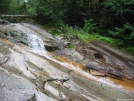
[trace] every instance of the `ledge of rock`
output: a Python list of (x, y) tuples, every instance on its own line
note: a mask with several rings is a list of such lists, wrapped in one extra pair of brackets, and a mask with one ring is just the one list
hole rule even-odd
[[(106, 46), (102, 44), (98, 48), (95, 43), (91, 43), (84, 45), (81, 47), (77, 46), (73, 49), (67, 49), (67, 48), (55, 51), (58, 54), (62, 56), (62, 57), (53, 54), (46, 51), (43, 43), (48, 41), (48, 45), (52, 45), (51, 43), (57, 44), (57, 46), (64, 46), (66, 42), (59, 39), (54, 39), (51, 35), (47, 33), (41, 28), (34, 25), (27, 24), (23, 24), (14, 24), (0, 25), (0, 31), (1, 35), (0, 42), (0, 101), (115, 101), (118, 99), (134, 99), (134, 87), (133, 82), (129, 82), (119, 81), (123, 83), (119, 83), (118, 78), (116, 81), (118, 82), (112, 82), (111, 78), (109, 77), (104, 78), (93, 76), (92, 73), (96, 73), (93, 70), (99, 71), (97, 75), (105, 75), (109, 76), (110, 73), (116, 77), (120, 76), (127, 79), (133, 80), (133, 60), (131, 56), (123, 56), (116, 53), (111, 52), (111, 47), (109, 50), (103, 46)], [(86, 65), (90, 72), (85, 72), (83, 69)], [(76, 62), (82, 63), (81, 68), (79, 68), (79, 64)], [(73, 61), (69, 60), (70, 57)], [(120, 73), (120, 75), (114, 75)], [(69, 58), (64, 58), (64, 56)]]
[(54, 51), (55, 54), (68, 58), (74, 61), (78, 62), (82, 64), (85, 64), (86, 69), (85, 67), (84, 69), (89, 71), (90, 73), (90, 70), (95, 70), (105, 74), (106, 76), (110, 76), (119, 79), (123, 79), (121, 80), (127, 79), (134, 80), (134, 56), (128, 55), (130, 54), (125, 53), (120, 50), (113, 48), (113, 47), (106, 44), (102, 42), (96, 41), (91, 41), (93, 42), (82, 44), (84, 43), (79, 43), (72, 49), (66, 48), (62, 50), (58, 51), (59, 50)]
[(52, 50), (64, 48), (69, 42), (66, 41), (68, 40), (61, 40), (52, 36), (52, 35), (48, 33), (43, 29), (35, 25), (30, 24), (26, 23), (17, 24), (9, 23), (11, 24), (1, 25), (0, 26), (0, 37), (6, 39), (11, 40), (11, 41), (16, 43), (17, 44), (21, 43), (27, 45), (29, 44), (28, 37), (32, 36), (30, 35), (35, 35), (39, 37), (41, 39), (42, 39), (48, 50)]

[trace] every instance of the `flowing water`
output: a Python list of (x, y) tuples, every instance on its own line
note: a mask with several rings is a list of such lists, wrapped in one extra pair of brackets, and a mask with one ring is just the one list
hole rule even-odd
[[(98, 81), (96, 82), (104, 83), (108, 85), (110, 85), (114, 87), (121, 88), (123, 87), (125, 89), (129, 88), (130, 91), (134, 91), (133, 84), (133, 82), (129, 83), (125, 82), (123, 84), (123, 81), (117, 80), (116, 79), (101, 77), (103, 78), (93, 76), (88, 72), (83, 71), (83, 69), (85, 66), (85, 65), (75, 62), (63, 57), (61, 57), (49, 52), (46, 52), (44, 44), (42, 39), (40, 38), (36, 35), (31, 34), (27, 34), (28, 37), (27, 38), (29, 42), (28, 46), (36, 53), (40, 54), (40, 55), (45, 57), (55, 62), (60, 64), (61, 65), (65, 66), (66, 68), (70, 68), (69, 69), (74, 71), (80, 75), (82, 75), (87, 78), (91, 80)], [(34, 28), (37, 28), (35, 25)], [(32, 25), (31, 27), (33, 27)], [(130, 87), (127, 87), (128, 86)]]
[(43, 40), (36, 35), (27, 34), (28, 44), (28, 46), (34, 50), (46, 51), (44, 45)]
[[(27, 34), (27, 38), (29, 43), (28, 46), (34, 51), (32, 52), (39, 53), (43, 53), (39, 55), (41, 55), (47, 57), (48, 59), (52, 59), (51, 60), (56, 62), (66, 67), (66, 68), (70, 68), (69, 69), (74, 71), (80, 75), (82, 75), (91, 80), (94, 80), (98, 82), (107, 84), (112, 86), (115, 87), (121, 88), (121, 86), (116, 86), (113, 82), (108, 79), (103, 78), (99, 78), (92, 76), (88, 71), (86, 74), (85, 70), (84, 72), (82, 68), (86, 67), (85, 66), (76, 62), (74, 62), (68, 59), (58, 56), (55, 55), (51, 53), (46, 54), (46, 51), (44, 45), (43, 40), (36, 35)], [(55, 58), (51, 57), (54, 56), (55, 56)]]
[[(10, 53), (8, 53), (10, 57), (11, 58), (1, 65), (0, 70), (2, 66), (2, 68), (6, 69), (12, 73), (9, 74), (14, 74), (24, 78), (36, 85), (36, 89), (40, 90), (44, 94), (59, 101), (115, 101), (120, 98), (121, 99), (132, 99), (133, 101), (134, 95), (134, 89), (133, 82), (128, 82), (122, 81), (108, 77), (99, 77), (92, 75), (89, 71), (85, 71), (82, 69), (86, 66), (83, 64), (78, 63), (64, 57), (55, 55), (54, 53), (48, 52), (45, 49), (43, 40), (38, 35), (39, 33), (36, 35), (34, 30), (32, 30), (32, 29), (33, 24), (29, 30), (27, 26), (27, 33), (31, 33), (30, 34), (26, 34), (27, 36), (28, 46), (32, 49), (26, 48), (28, 47), (24, 45), (20, 46), (14, 44), (10, 45), (11, 43), (10, 41), (2, 40), (0, 38), (0, 53), (3, 54), (8, 54), (1, 50), (9, 50)], [(21, 27), (26, 30), (25, 26), (23, 26), (19, 25), (21, 26), (17, 26), (21, 31)], [(34, 26), (38, 31), (39, 32), (40, 31), (38, 27)], [(61, 80), (66, 80), (68, 77), (68, 81), (64, 82)], [(37, 100), (40, 101), (50, 101), (48, 100)], [(52, 79), (57, 80), (55, 81), (51, 81)], [(47, 80), (49, 82), (43, 82)], [(21, 90), (17, 96), (20, 94)], [(12, 90), (9, 91), (12, 93)], [(18, 81), (17, 84), (19, 84), (20, 85)]]

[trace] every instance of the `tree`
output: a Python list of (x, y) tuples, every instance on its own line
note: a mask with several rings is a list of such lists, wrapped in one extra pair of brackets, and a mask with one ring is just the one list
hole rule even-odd
[(0, 13), (2, 14), (6, 14), (4, 13), (9, 11), (9, 6), (11, 1), (9, 0), (0, 0)]
[(124, 24), (128, 22), (132, 24), (133, 22), (134, 24), (134, 18), (133, 20), (134, 12), (134, 1), (132, 0), (106, 0), (102, 3), (103, 7), (103, 9), (102, 7), (100, 12), (101, 14), (100, 22), (102, 26), (101, 27), (110, 30), (108, 29), (112, 30), (116, 27), (123, 27)]
[(34, 18), (38, 23), (45, 24), (55, 24), (60, 22), (63, 16), (63, 11), (64, 11), (62, 7), (63, 2), (60, 0), (28, 0), (27, 5), (27, 9), (30, 14), (34, 16)]
[[(134, 14), (134, 0), (105, 0), (101, 2), (99, 6), (99, 9), (96, 11), (94, 11), (99, 13), (92, 13), (91, 16), (97, 24), (98, 25), (99, 33), (102, 35), (111, 37), (117, 40), (119, 40), (117, 44), (118, 45), (122, 47), (126, 47), (126, 48), (130, 47), (134, 47), (134, 18), (133, 20)], [(92, 12), (94, 12), (93, 10)]]

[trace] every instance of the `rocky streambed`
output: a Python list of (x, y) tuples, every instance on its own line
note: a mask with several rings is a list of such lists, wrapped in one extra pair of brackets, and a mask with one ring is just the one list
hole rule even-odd
[[(133, 56), (131, 56), (107, 45), (103, 43), (98, 42), (94, 42), (83, 44), (76, 44), (76, 48), (70, 49), (64, 47), (70, 43), (64, 39), (64, 40), (53, 37), (52, 35), (48, 33), (42, 28), (32, 24), (22, 23), (20, 24), (10, 23), (5, 25), (0, 25), (0, 87), (0, 101), (113, 101), (124, 100), (124, 99), (132, 101), (134, 100), (134, 78), (133, 74), (134, 70), (134, 61)], [(47, 52), (44, 46), (48, 48), (53, 49), (56, 51)]]

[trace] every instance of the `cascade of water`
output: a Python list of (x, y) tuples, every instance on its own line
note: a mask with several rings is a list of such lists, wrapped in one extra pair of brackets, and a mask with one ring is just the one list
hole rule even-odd
[(33, 49), (34, 50), (38, 50), (45, 51), (45, 49), (44, 45), (43, 40), (36, 35), (27, 34), (28, 43), (29, 47)]

